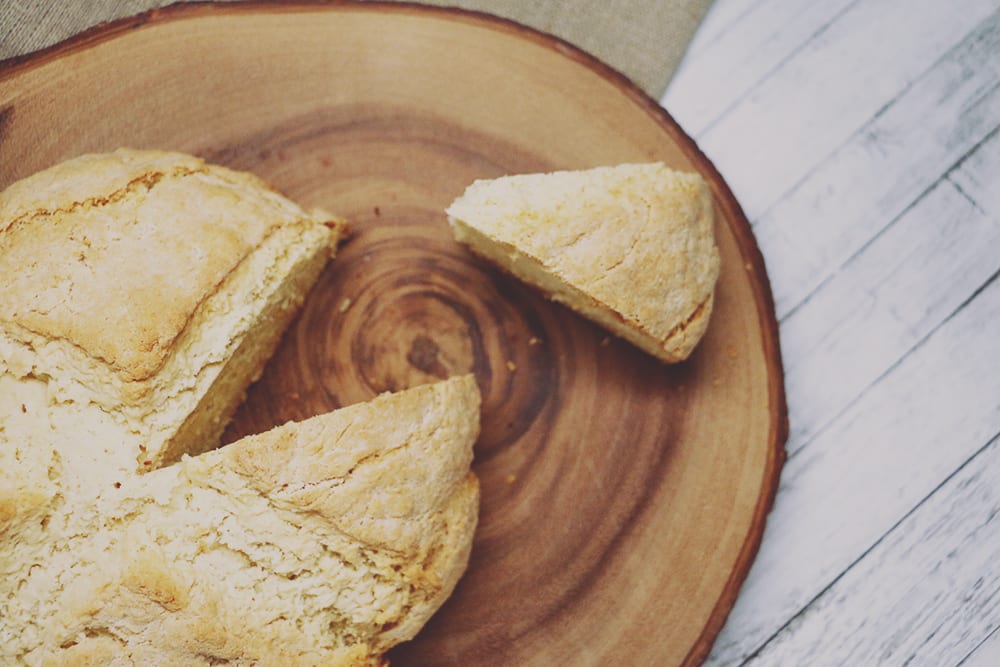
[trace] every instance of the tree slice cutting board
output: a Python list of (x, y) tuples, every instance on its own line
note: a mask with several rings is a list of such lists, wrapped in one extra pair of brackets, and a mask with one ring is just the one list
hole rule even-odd
[[(481, 518), (468, 571), (452, 597), (415, 640), (391, 651), (396, 665), (696, 664), (707, 655), (755, 555), (777, 484), (787, 427), (777, 330), (765, 269), (747, 221), (720, 175), (664, 111), (621, 76), (566, 43), (515, 24), (472, 13), (393, 4), (237, 4), (178, 5), (98, 28), (54, 48), (0, 65), (0, 186), (66, 158), (123, 146), (181, 150), (260, 175), (293, 199), (349, 217), (356, 232), (325, 273), (227, 433), (226, 440), (393, 390), (472, 370), (485, 397), (475, 467), (482, 483)], [(443, 210), (472, 180), (508, 174), (657, 160), (705, 175), (715, 193), (722, 271), (709, 331), (692, 359), (665, 367), (523, 285), (478, 262), (452, 241)]]

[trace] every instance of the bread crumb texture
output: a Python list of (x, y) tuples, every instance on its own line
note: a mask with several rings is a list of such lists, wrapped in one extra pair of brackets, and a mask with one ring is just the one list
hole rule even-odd
[(482, 256), (665, 361), (681, 361), (690, 354), (707, 326), (719, 269), (719, 254), (715, 243), (713, 199), (708, 185), (699, 174), (671, 170), (661, 163), (617, 165), (586, 170), (509, 176), (473, 182), (446, 210), (457, 239)]

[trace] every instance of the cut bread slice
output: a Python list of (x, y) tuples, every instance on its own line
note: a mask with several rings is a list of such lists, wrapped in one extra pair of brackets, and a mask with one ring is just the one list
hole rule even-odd
[(477, 254), (666, 363), (686, 360), (704, 333), (709, 320), (719, 268), (719, 256), (714, 237), (713, 199), (707, 184), (698, 174), (674, 171), (659, 163), (622, 165), (585, 170), (509, 176), (474, 182), (446, 209), (455, 238)]
[(0, 663), (50, 665), (381, 665), (380, 655), (399, 642), (412, 638), (452, 591), (467, 564), (478, 513), (478, 483), (470, 468), (479, 425), (479, 393), (473, 376), (468, 375), (391, 394), (298, 423), (291, 423), (162, 469), (117, 480), (104, 476), (97, 501), (55, 503), (42, 518), (7, 530), (0, 545)]
[(255, 176), (204, 163), (198, 158), (177, 153), (122, 149), (113, 153), (84, 155), (19, 181), (0, 194), (0, 273), (6, 281), (0, 301), (0, 426), (21, 448), (54, 443), (66, 476), (84, 483), (124, 469), (146, 471), (215, 446), (249, 383), (258, 377), (282, 334), (345, 231), (344, 222), (320, 211), (308, 212), (278, 194)]

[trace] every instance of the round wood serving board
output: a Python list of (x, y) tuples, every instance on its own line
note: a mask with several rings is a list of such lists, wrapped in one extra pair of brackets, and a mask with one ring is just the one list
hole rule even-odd
[[(393, 664), (694, 664), (706, 657), (756, 552), (777, 484), (787, 427), (776, 324), (766, 274), (747, 221), (721, 178), (694, 145), (659, 107), (618, 74), (557, 39), (483, 15), (394, 4), (242, 4), (176, 6), (98, 28), (59, 46), (0, 66), (0, 186), (76, 154), (125, 146), (181, 150), (260, 175), (293, 199), (349, 217), (357, 231), (327, 270), (230, 428), (226, 440), (397, 389), (472, 370), (485, 397), (475, 467), (482, 484), (481, 516), (469, 569), (450, 600), (415, 639), (390, 653)], [(479, 263), (451, 240), (443, 210), (472, 180), (508, 174), (656, 160), (704, 174), (715, 192), (722, 271), (708, 334), (688, 363), (665, 367), (517, 282)]]

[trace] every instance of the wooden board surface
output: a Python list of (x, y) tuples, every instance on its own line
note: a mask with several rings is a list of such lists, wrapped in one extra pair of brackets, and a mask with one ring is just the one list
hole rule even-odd
[[(0, 75), (0, 186), (70, 156), (124, 146), (181, 150), (260, 175), (295, 200), (349, 217), (357, 231), (325, 273), (227, 434), (227, 439), (404, 387), (471, 370), (484, 394), (483, 432), (476, 448), (475, 469), (482, 482), (481, 520), (469, 569), (455, 593), (419, 636), (390, 655), (394, 664), (691, 664), (702, 661), (731, 607), (756, 551), (776, 488), (787, 428), (777, 332), (769, 286), (749, 225), (725, 184), (698, 149), (657, 106), (622, 78), (568, 45), (515, 25), (461, 12), (367, 3), (360, 5), (203, 5), (176, 7), (105, 27), (23, 61), (5, 63)], [(472, 258), (451, 240), (442, 209), (474, 179), (504, 174), (654, 160), (705, 174), (715, 191), (722, 267), (715, 310), (706, 338), (689, 362), (667, 368)]]

